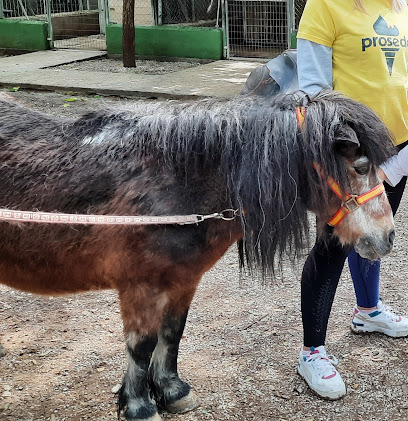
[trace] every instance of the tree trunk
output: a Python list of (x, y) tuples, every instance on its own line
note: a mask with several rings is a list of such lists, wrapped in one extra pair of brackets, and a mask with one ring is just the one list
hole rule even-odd
[(135, 60), (135, 33), (134, 16), (135, 0), (123, 0), (123, 36), (122, 40), (123, 46), (123, 67), (136, 67)]

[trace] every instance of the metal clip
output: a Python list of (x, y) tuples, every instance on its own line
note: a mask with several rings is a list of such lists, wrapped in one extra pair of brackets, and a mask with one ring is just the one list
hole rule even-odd
[(235, 218), (238, 213), (238, 209), (226, 209), (222, 211), (220, 215), (220, 218), (226, 221), (230, 221), (235, 219)]
[(207, 215), (197, 214), (194, 216), (198, 219), (197, 220), (193, 222), (187, 223), (186, 224), (196, 223), (197, 224), (204, 221), (204, 220), (211, 219), (221, 219), (226, 221), (230, 221), (234, 220), (238, 212), (238, 209), (226, 209), (219, 213), (215, 213)]
[(359, 208), (360, 206), (360, 205), (357, 200), (358, 195), (349, 195), (351, 196), (348, 200), (343, 203), (343, 206), (351, 212), (353, 212)]
[(190, 222), (186, 224), (197, 224), (203, 221), (204, 221), (204, 215), (195, 214), (197, 215), (195, 215), (197, 219), (195, 222)]

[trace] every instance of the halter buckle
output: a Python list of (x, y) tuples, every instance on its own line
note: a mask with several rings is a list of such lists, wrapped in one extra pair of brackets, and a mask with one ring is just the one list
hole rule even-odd
[(351, 197), (344, 202), (343, 205), (348, 211), (353, 212), (359, 208), (360, 206), (360, 205), (357, 200), (358, 195), (350, 195)]

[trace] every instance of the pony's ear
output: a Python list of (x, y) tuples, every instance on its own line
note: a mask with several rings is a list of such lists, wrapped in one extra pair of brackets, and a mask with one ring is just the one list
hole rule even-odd
[[(356, 133), (350, 126), (346, 125), (342, 125), (337, 128), (335, 136), (335, 141), (336, 145), (340, 147), (345, 146), (343, 147), (352, 146), (358, 147), (361, 146)], [(349, 144), (351, 143), (352, 145)]]

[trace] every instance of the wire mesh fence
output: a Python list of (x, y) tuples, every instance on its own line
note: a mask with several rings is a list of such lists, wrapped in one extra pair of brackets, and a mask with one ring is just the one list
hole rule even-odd
[(27, 19), (33, 16), (40, 16), (45, 14), (45, 9), (44, 2), (39, 0), (20, 0), (22, 1), (14, 0), (0, 0), (0, 17), (8, 18), (16, 18), (23, 17)]
[(294, 9), (295, 21), (295, 28), (297, 29), (299, 25), (299, 22), (305, 6), (306, 4), (306, 0), (295, 0), (294, 6), (295, 5)]
[[(244, 58), (263, 58), (274, 57), (291, 46), (291, 37), (297, 27), (306, 2), (306, 0), (138, 0), (135, 9), (135, 25), (184, 25), (189, 26), (224, 27), (225, 31), (227, 58), (239, 57)], [(121, 0), (110, 0), (110, 9), (111, 21), (121, 22)]]
[[(155, 24), (152, 6), (152, 0), (135, 0), (135, 25), (140, 26), (151, 26)], [(109, 12), (110, 22), (113, 23), (122, 24), (123, 12), (123, 0), (109, 0)]]
[(105, 35), (106, 17), (106, 8), (107, 4), (103, 1), (97, 0), (45, 0), (50, 2), (52, 29), (53, 33), (54, 47), (59, 48), (70, 48), (100, 50), (106, 49)]
[(214, 26), (217, 13), (218, 0), (157, 0), (156, 4), (157, 10), (157, 24), (188, 24), (196, 26)]
[(107, 3), (103, 0), (0, 0), (0, 17), (7, 18), (47, 21), (49, 24), (49, 34), (54, 44), (54, 47), (61, 48), (79, 48), (93, 50), (102, 50), (106, 48), (104, 33), (107, 20)]
[[(140, 26), (165, 25), (174, 25), (216, 27), (224, 27), (225, 34), (227, 58), (263, 58), (274, 57), (290, 46), (291, 36), (298, 25), (306, 0), (135, 0), (135, 25)], [(50, 35), (56, 48), (106, 49), (105, 36), (105, 27), (108, 22), (122, 24), (123, 0), (0, 0), (0, 17), (49, 21)]]
[(290, 39), (293, 28), (293, 3), (289, 0), (264, 0), (260, 1), (256, 0), (225, 0), (225, 8), (227, 40), (227, 54), (228, 58), (238, 57), (257, 58), (267, 58), (276, 56), (286, 49), (290, 47)]
[[(135, 4), (135, 25), (145, 26), (160, 25), (176, 25), (199, 26), (216, 26), (217, 12), (220, 20), (221, 19), (218, 8), (220, 0), (138, 0)], [(110, 0), (110, 22), (122, 24), (123, 0)]]
[(99, 10), (99, 0), (0, 0), (0, 6), (3, 10), (3, 14), (5, 18), (10, 17), (16, 18), (23, 17), (30, 19), (30, 17), (41, 17), (42, 15), (46, 15), (48, 10), (53, 14), (78, 12), (81, 13), (86, 13), (92, 10)]

